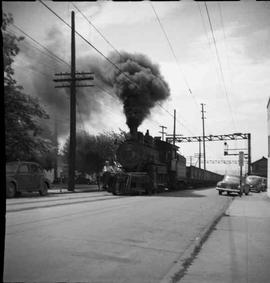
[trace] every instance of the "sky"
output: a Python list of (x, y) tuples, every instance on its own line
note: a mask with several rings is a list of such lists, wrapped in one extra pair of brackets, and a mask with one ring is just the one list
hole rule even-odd
[[(151, 109), (150, 114), (138, 128), (144, 133), (148, 128), (152, 136), (160, 136), (161, 126), (167, 127), (166, 132), (171, 135), (173, 131), (173, 113), (176, 109), (176, 134), (186, 136), (202, 136), (201, 102), (205, 104), (205, 135), (219, 135), (237, 133), (251, 133), (251, 156), (252, 162), (268, 155), (267, 140), (267, 104), (270, 92), (270, 55), (269, 51), (270, 41), (270, 3), (266, 1), (212, 2), (178, 1), (166, 2), (116, 2), (108, 1), (86, 2), (61, 2), (43, 1), (50, 8), (70, 25), (71, 19), (71, 11), (75, 11), (75, 29), (96, 48), (98, 52), (78, 36), (76, 38), (76, 71), (94, 72), (96, 76), (93, 82), (94, 87), (77, 89), (77, 127), (92, 134), (108, 131), (128, 130), (121, 100), (114, 94), (114, 89), (101, 83), (97, 74), (101, 67), (105, 73), (113, 68), (100, 53), (109, 58), (113, 52), (125, 52), (145, 55), (153, 64), (158, 65), (162, 77), (169, 87), (170, 93), (169, 97)], [(55, 73), (70, 71), (69, 66), (54, 59), (48, 55), (48, 50), (70, 64), (70, 29), (56, 16), (40, 2), (13, 2), (3, 1), (3, 12), (12, 13), (15, 25), (47, 49), (45, 50), (27, 36), (20, 44), (20, 53), (16, 56), (14, 64), (15, 76), (19, 84), (23, 86), (26, 93), (38, 97), (51, 116), (51, 126), (58, 122), (59, 141), (61, 145), (68, 134), (69, 112), (68, 90), (56, 89), (53, 81)], [(206, 142), (206, 160), (237, 160), (237, 156), (224, 156), (224, 142)], [(178, 143), (180, 153), (186, 157), (188, 162), (198, 165), (197, 154), (199, 150), (198, 143)], [(238, 165), (207, 163), (207, 169), (222, 173), (239, 172)], [(247, 148), (247, 141), (228, 141), (228, 146), (231, 153), (238, 152), (240, 148)], [(18, 35), (24, 35), (17, 28), (11, 25), (8, 29)], [(90, 26), (89, 21), (96, 27)]]

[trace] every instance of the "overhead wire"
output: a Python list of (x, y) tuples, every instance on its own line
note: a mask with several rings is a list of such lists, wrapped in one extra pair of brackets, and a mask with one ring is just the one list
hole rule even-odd
[[(20, 28), (14, 25), (17, 29), (40, 46), (45, 50), (46, 50), (48, 54), (49, 54), (62, 63), (69, 66), (71, 65), (65, 61), (61, 58), (50, 51), (49, 49), (45, 47), (32, 37), (30, 36)], [(41, 3), (43, 4), (59, 18), (67, 25), (71, 28), (71, 26), (59, 16), (51, 9), (45, 4), (40, 0)], [(177, 119), (176, 118), (176, 122), (180, 125), (182, 126), (191, 133), (192, 133), (184, 124)], [(171, 116), (174, 117), (170, 112), (159, 103), (157, 104), (166, 112)], [(107, 91), (103, 89), (103, 91), (112, 96), (113, 97), (115, 96), (111, 94)], [(89, 44), (93, 47), (91, 43)], [(123, 72), (120, 69), (121, 73)], [(107, 58), (104, 54), (103, 56), (104, 56)], [(114, 63), (111, 64), (115, 65)], [(75, 33), (78, 34), (78, 32)], [(39, 73), (41, 73), (40, 71)]]
[[(106, 60), (112, 65), (122, 74), (128, 79), (130, 83), (137, 87), (139, 86), (133, 81), (130, 78), (127, 74), (128, 73), (123, 72), (112, 60), (105, 55), (98, 49), (89, 41), (77, 31), (75, 29), (75, 33), (85, 42), (89, 45), (98, 53)], [(52, 9), (41, 0), (38, 1), (41, 3), (49, 10), (58, 18), (66, 25), (71, 29), (71, 25), (68, 23), (61, 17)]]
[(78, 7), (79, 6), (75, 5), (72, 1), (71, 3), (75, 8), (82, 16), (96, 31), (105, 41), (115, 52), (119, 54), (120, 57), (122, 57), (121, 53), (116, 49), (113, 45), (103, 34), (87, 17), (85, 15)]
[(47, 48), (41, 44), (36, 40), (20, 28), (15, 24), (13, 23), (12, 25), (18, 30), (21, 32), (26, 36), (36, 43), (36, 44), (40, 46), (45, 50), (52, 56), (53, 56), (53, 58), (58, 60), (67, 65), (70, 66), (70, 65), (61, 58), (55, 54), (53, 53)]
[[(42, 45), (37, 41), (23, 31), (23, 30), (19, 28), (19, 30), (29, 38), (39, 45), (40, 46), (45, 50), (46, 50), (50, 57), (52, 56), (58, 60), (62, 63), (69, 66), (71, 65), (65, 61), (64, 60), (53, 53), (48, 49)], [(160, 104), (161, 108), (171, 116), (173, 117), (173, 115), (165, 108)], [(180, 124), (180, 125), (184, 127), (189, 131), (191, 132), (184, 124), (176, 119), (176, 122)], [(81, 119), (83, 126), (85, 132), (86, 132), (85, 129), (82, 118), (80, 111), (79, 110), (79, 115)], [(107, 91), (105, 91), (108, 94), (114, 97), (115, 96), (108, 93), (110, 92)], [(43, 52), (37, 48), (40, 52), (45, 53)], [(77, 106), (79, 107), (78, 103)], [(104, 91), (104, 89), (102, 90)]]
[[(182, 70), (179, 65), (177, 58), (171, 43), (165, 30), (162, 24), (156, 11), (151, 2), (150, 3), (150, 4), (154, 12), (162, 30), (164, 34), (169, 45), (171, 51), (173, 55), (178, 67), (183, 76), (185, 82), (191, 95), (193, 95), (193, 94), (185, 77)], [(121, 54), (105, 37), (87, 18), (81, 11), (77, 6), (72, 3), (72, 4), (87, 21), (90, 25), (94, 27), (94, 28), (110, 46), (121, 56)], [(162, 109), (172, 117), (174, 117), (175, 116), (160, 104), (162, 103), (157, 103)], [(177, 119), (176, 120), (176, 121), (178, 124), (182, 126), (192, 134), (195, 134), (190, 130), (181, 122)], [(109, 92), (103, 89), (103, 91), (112, 96)], [(195, 98), (194, 96), (195, 101), (197, 104), (198, 106), (198, 103)], [(202, 15), (201, 10), (200, 8), (200, 13), (202, 17)], [(156, 124), (158, 124), (157, 121)], [(204, 27), (205, 29), (205, 24)]]
[[(179, 62), (175, 53), (172, 45), (169, 38), (167, 33), (162, 23), (154, 6), (151, 2), (149, 2), (152, 9), (155, 15), (161, 29), (164, 35), (169, 47), (174, 59), (179, 70), (182, 75), (184, 81), (187, 87), (189, 92), (194, 100), (195, 103), (198, 108), (199, 108), (199, 104), (196, 99), (193, 93), (185, 76), (181, 67), (180, 66)], [(191, 133), (192, 133), (184, 124), (179, 121), (176, 121), (181, 124)], [(171, 117), (173, 114), (170, 113)]]
[[(206, 39), (207, 39), (207, 43), (209, 47), (210, 48), (206, 50), (209, 50), (209, 54), (211, 55), (210, 49), (211, 51), (212, 47), (211, 49), (211, 44), (207, 31), (203, 15), (200, 3), (198, 2), (197, 1), (197, 6), (199, 10), (200, 15), (203, 26), (204, 31)], [(218, 67), (216, 64), (215, 66), (217, 77), (220, 81), (220, 76)], [(224, 40), (225, 40), (225, 36), (223, 20), (221, 20), (222, 22), (223, 32), (224, 36)], [(222, 14), (221, 17), (222, 19)], [(220, 3), (219, 4), (220, 6)], [(221, 11), (220, 12), (221, 14)]]
[[(89, 45), (105, 59), (111, 64), (122, 74), (128, 79), (131, 84), (138, 88), (138, 87), (137, 83), (133, 82), (127, 74), (128, 73), (123, 72), (116, 64), (99, 50), (90, 42), (77, 31), (75, 29), (75, 33), (84, 41)], [(42, 4), (50, 11), (67, 26), (71, 29), (71, 25), (69, 24), (61, 17), (51, 8), (47, 5), (41, 0), (38, 1)], [(192, 94), (190, 87), (189, 89), (191, 94)], [(167, 110), (165, 111), (169, 113), (169, 111)], [(172, 114), (170, 113), (170, 115), (174, 115)]]
[[(229, 58), (228, 57), (228, 49), (226, 36), (224, 26), (224, 24), (222, 10), (220, 3), (218, 3), (219, 11), (220, 15), (221, 23), (223, 34), (224, 41), (225, 51), (227, 62), (229, 73), (229, 77), (231, 85), (231, 89), (233, 85), (231, 72), (230, 71), (231, 67)], [(237, 146), (237, 141), (235, 139), (234, 143), (236, 149)]]
[[(53, 52), (46, 48), (36, 40), (32, 37), (27, 34), (26, 32), (21, 29), (19, 30), (25, 35), (44, 49), (45, 49), (45, 51), (33, 45), (32, 45), (28, 42), (27, 42), (30, 46), (34, 48), (43, 54), (48, 56), (49, 57), (54, 59), (58, 59), (56, 55)], [(49, 78), (50, 80), (52, 79), (51, 75), (48, 74), (35, 69), (36, 68), (30, 68), (26, 70), (29, 70), (33, 72), (38, 73), (44, 76)], [(98, 87), (108, 94), (114, 98), (116, 97), (110, 93), (103, 88), (99, 87), (101, 86), (95, 85)], [(70, 64), (63, 60), (59, 60), (59, 62), (69, 66), (70, 68)], [(17, 35), (17, 32), (10, 30), (8, 31), (12, 33)], [(47, 65), (45, 66), (51, 67), (43, 62), (42, 65)], [(22, 67), (18, 65), (15, 67), (24, 68)]]
[(217, 59), (220, 71), (223, 84), (224, 90), (226, 97), (227, 102), (229, 107), (229, 110), (231, 114), (231, 116), (233, 123), (235, 129), (236, 129), (236, 125), (235, 124), (233, 113), (231, 105), (229, 98), (228, 92), (226, 87), (224, 75), (220, 58), (217, 47), (216, 40), (214, 34), (213, 28), (210, 16), (206, 2), (204, 2), (210, 27), (211, 32), (215, 49)]
[(163, 26), (159, 17), (153, 5), (150, 0), (150, 2), (149, 2), (155, 15), (157, 20), (164, 35), (166, 39), (172, 54), (182, 75), (185, 83), (187, 87), (190, 94), (192, 94), (192, 93), (191, 89), (183, 72), (181, 67), (180, 66), (176, 55), (173, 48), (166, 31)]

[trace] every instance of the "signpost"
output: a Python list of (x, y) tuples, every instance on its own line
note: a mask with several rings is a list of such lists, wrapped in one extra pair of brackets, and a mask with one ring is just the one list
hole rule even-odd
[(241, 151), (239, 153), (239, 159), (240, 173), (240, 188), (242, 185), (242, 170), (244, 163), (244, 153), (245, 152)]

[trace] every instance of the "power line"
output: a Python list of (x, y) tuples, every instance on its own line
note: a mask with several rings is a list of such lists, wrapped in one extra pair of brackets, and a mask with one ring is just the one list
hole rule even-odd
[(209, 37), (207, 36), (207, 32), (205, 24), (203, 17), (203, 16), (200, 4), (201, 3), (197, 2), (198, 5), (197, 6), (199, 10), (201, 19), (202, 19), (202, 22), (205, 35), (207, 39), (207, 42), (209, 46), (210, 49), (211, 47), (211, 43)]
[[(120, 57), (122, 56), (121, 54), (110, 42), (97, 28), (82, 12), (74, 3), (71, 3), (79, 12), (91, 26), (95, 29), (108, 44), (109, 45), (118, 53)], [(157, 104), (164, 110), (171, 116), (173, 115), (167, 110), (159, 103)], [(176, 56), (170, 43), (169, 40), (168, 41), (174, 56), (177, 61)], [(156, 12), (154, 9), (154, 7), (152, 7), (156, 15), (158, 19), (159, 20), (157, 13)], [(167, 34), (166, 33), (164, 29), (163, 29), (165, 33), (166, 38), (168, 39)], [(185, 125), (178, 121), (181, 125), (185, 127)], [(105, 90), (104, 91), (110, 95), (112, 95)], [(192, 93), (189, 87), (190, 94), (191, 93), (192, 95)], [(159, 80), (161, 79), (157, 77)], [(161, 22), (159, 21), (160, 23), (161, 25)]]
[[(131, 84), (132, 84), (138, 88), (138, 85), (130, 79), (128, 75), (124, 72), (110, 59), (99, 50), (90, 42), (77, 31), (75, 29), (75, 33), (84, 41), (89, 45), (98, 53), (110, 63), (122, 74), (129, 80)], [(52, 9), (48, 6), (41, 0), (38, 1), (41, 3), (49, 10), (58, 18), (66, 25), (70, 28), (71, 28), (70, 24), (69, 24), (61, 17)]]
[[(17, 29), (33, 41), (44, 49), (48, 54), (48, 56), (52, 56), (63, 63), (69, 66), (71, 65), (56, 55), (47, 48), (45, 47), (40, 43), (32, 37), (30, 36), (20, 28), (14, 25)], [(71, 26), (66, 22), (51, 9), (45, 4), (40, 0), (40, 2), (44, 5), (59, 18), (68, 26), (71, 28)], [(167, 113), (171, 116), (173, 117), (173, 114), (172, 114), (159, 103), (157, 104)], [(190, 132), (192, 133), (184, 124), (176, 119), (177, 123), (178, 123)], [(97, 86), (105, 92), (113, 97), (115, 97), (115, 96), (111, 94), (103, 88), (102, 88), (99, 86)], [(122, 73), (125, 75), (127, 75), (120, 70), (117, 65), (117, 67), (120, 71)], [(114, 63), (110, 62), (111, 63), (115, 66), (116, 66)], [(77, 31), (76, 33), (81, 36)], [(92, 46), (92, 45), (90, 42), (89, 44)], [(40, 49), (41, 53), (45, 53), (41, 51)], [(107, 58), (104, 54), (105, 58)], [(132, 81), (130, 82), (134, 84)], [(40, 50), (38, 48), (36, 49)], [(128, 79), (130, 80), (129, 77)]]
[(226, 37), (224, 27), (224, 23), (223, 18), (222, 11), (220, 3), (218, 3), (219, 10), (220, 14), (221, 22), (223, 32), (224, 42), (226, 53), (225, 51), (228, 66), (229, 70), (229, 76), (231, 84), (231, 88), (233, 84), (232, 81), (232, 76), (230, 72), (231, 67), (230, 62), (228, 56), (228, 52), (227, 52), (228, 50)]
[(163, 26), (155, 9), (152, 3), (150, 2), (149, 2), (155, 15), (157, 20), (164, 35), (166, 39), (173, 56), (182, 75), (186, 85), (190, 94), (192, 94), (191, 88), (190, 87), (180, 66), (177, 58), (171, 43), (165, 30)]
[[(40, 48), (30, 43), (30, 41), (26, 41), (24, 40), (19, 43), (21, 44), (26, 44), (30, 47), (37, 50), (38, 51), (43, 54), (55, 60), (55, 59), (59, 60), (53, 56), (49, 53), (44, 51)], [(18, 32), (8, 29), (7, 30), (8, 32), (12, 34), (17, 36), (18, 34)], [(43, 64), (49, 67), (50, 67), (49, 65), (42, 63)], [(58, 61), (62, 63), (64, 62)]]
[[(104, 58), (116, 68), (122, 74), (136, 87), (138, 88), (138, 87), (137, 83), (133, 82), (126, 73), (122, 71), (119, 67), (106, 56), (100, 51), (91, 43), (88, 40), (75, 30), (75, 33), (89, 45), (95, 50)], [(67, 26), (70, 28), (72, 27), (61, 17), (52, 9), (48, 6), (41, 0), (38, 1), (41, 3), (49, 10), (58, 18)], [(167, 111), (164, 107), (162, 107), (164, 110), (172, 116), (172, 114)], [(191, 95), (192, 93), (189, 87)]]
[(47, 48), (41, 44), (36, 40), (25, 32), (23, 30), (13, 23), (12, 25), (26, 36), (29, 38), (44, 49), (52, 56), (55, 58), (53, 59), (56, 59), (69, 66), (71, 66), (61, 58), (53, 53)]
[(234, 126), (235, 130), (236, 128), (235, 123), (231, 106), (229, 99), (229, 98), (225, 83), (224, 75), (222, 67), (221, 62), (218, 51), (216, 43), (216, 39), (215, 38), (211, 21), (208, 9), (206, 2), (204, 2), (206, 10), (209, 23), (213, 40), (215, 48), (216, 55), (218, 62), (221, 75), (224, 88), (225, 93), (230, 112), (231, 112), (231, 116)]
[(118, 53), (121, 58), (122, 55), (121, 54), (111, 43), (98, 29), (84, 14), (75, 4), (71, 2), (71, 3), (83, 17), (98, 33), (106, 42), (109, 46), (110, 46)]

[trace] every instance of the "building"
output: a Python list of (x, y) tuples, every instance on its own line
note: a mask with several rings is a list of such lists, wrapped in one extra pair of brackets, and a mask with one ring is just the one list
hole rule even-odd
[(267, 193), (270, 198), (270, 97), (269, 98), (267, 105), (267, 123), (268, 139), (268, 163), (267, 176), (269, 176), (267, 179)]
[(264, 157), (262, 157), (262, 158), (252, 163), (251, 164), (251, 174), (267, 178), (267, 171), (268, 165), (267, 167), (268, 159)]

